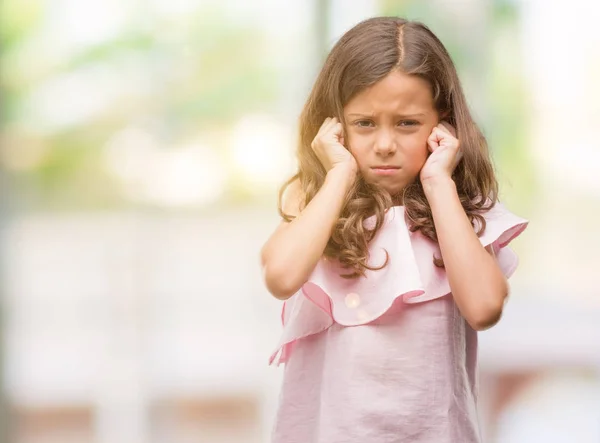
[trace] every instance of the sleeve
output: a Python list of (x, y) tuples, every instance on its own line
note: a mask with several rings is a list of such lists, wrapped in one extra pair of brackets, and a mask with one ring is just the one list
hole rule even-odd
[[(492, 209), (482, 213), (486, 223), (484, 232), (478, 237), (484, 247), (492, 246), (499, 265), (504, 274), (508, 278), (513, 274), (518, 265), (518, 256), (507, 246), (527, 228), (528, 221), (508, 211), (502, 203), (496, 203)], [(425, 302), (451, 294), (450, 286), (444, 269), (433, 266), (431, 256), (441, 257), (441, 253), (438, 245), (423, 236), (419, 233), (415, 233), (412, 244), (415, 254), (421, 278), (425, 285), (425, 294), (405, 298), (405, 302), (410, 303)]]

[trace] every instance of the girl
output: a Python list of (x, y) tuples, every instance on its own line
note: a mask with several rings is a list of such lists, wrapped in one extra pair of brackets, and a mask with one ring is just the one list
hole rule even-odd
[(273, 439), (276, 443), (384, 443), (394, 442), (468, 443), (481, 442), (477, 419), (477, 332), (498, 322), (508, 293), (507, 277), (516, 269), (517, 257), (506, 247), (528, 224), (497, 203), (497, 186), (485, 140), (470, 115), (452, 59), (436, 36), (422, 24), (397, 18), (372, 18), (357, 25), (341, 38), (329, 55), (300, 117), (299, 170), (281, 191), (279, 208), (284, 220), (264, 245), (261, 256), (266, 286), (275, 297), (284, 301), (282, 338), (271, 360), (286, 363)]

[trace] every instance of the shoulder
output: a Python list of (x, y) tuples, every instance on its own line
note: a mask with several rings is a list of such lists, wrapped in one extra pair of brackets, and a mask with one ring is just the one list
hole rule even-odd
[(280, 203), (281, 210), (286, 216), (294, 217), (300, 214), (303, 209), (305, 196), (300, 180), (295, 178), (284, 186), (281, 192)]

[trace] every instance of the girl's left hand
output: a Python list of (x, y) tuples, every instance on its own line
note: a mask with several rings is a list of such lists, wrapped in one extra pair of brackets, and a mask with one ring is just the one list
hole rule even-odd
[(433, 129), (431, 134), (427, 140), (428, 147), (431, 152), (420, 173), (420, 178), (422, 183), (428, 180), (439, 178), (450, 178), (454, 170), (462, 158), (462, 153), (460, 150), (460, 143), (456, 136), (456, 131), (449, 123), (442, 121)]

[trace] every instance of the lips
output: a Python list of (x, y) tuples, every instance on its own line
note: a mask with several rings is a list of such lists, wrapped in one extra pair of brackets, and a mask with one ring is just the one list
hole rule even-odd
[(377, 166), (371, 167), (371, 169), (375, 174), (380, 175), (393, 175), (398, 171), (400, 170), (400, 167), (396, 166), (388, 165), (379, 165)]

